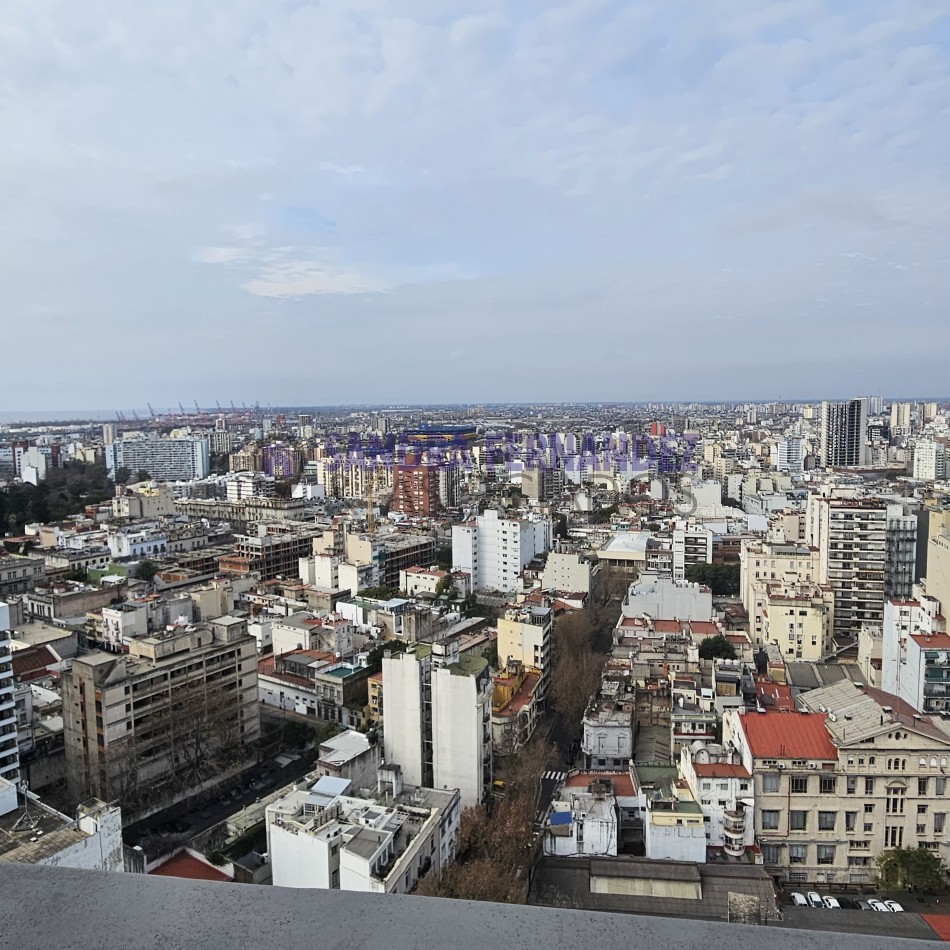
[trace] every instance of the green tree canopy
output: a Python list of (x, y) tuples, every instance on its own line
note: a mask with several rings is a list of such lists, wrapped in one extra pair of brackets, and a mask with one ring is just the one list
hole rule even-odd
[(150, 560), (144, 558), (137, 566), (134, 573), (136, 579), (144, 580), (151, 583), (155, 576), (158, 569), (156, 564)]
[(716, 636), (708, 637), (702, 641), (699, 647), (699, 654), (702, 659), (736, 659), (736, 650), (732, 643), (722, 634), (717, 634)]
[(876, 859), (878, 867), (877, 885), (883, 890), (901, 890), (908, 889), (929, 894), (943, 894), (948, 890), (946, 871), (938, 857), (930, 851), (922, 848), (898, 848), (883, 852)]
[(692, 582), (703, 584), (709, 587), (714, 595), (721, 596), (735, 595), (739, 592), (740, 574), (740, 565), (737, 563), (716, 564), (696, 563), (688, 566), (685, 571), (685, 578)]

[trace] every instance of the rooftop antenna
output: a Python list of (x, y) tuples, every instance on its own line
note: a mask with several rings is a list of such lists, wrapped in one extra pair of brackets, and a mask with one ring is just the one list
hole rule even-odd
[(33, 830), (39, 825), (39, 817), (32, 814), (29, 808), (29, 786), (27, 781), (24, 780), (19, 783), (18, 788), (24, 799), (24, 806), (23, 813), (11, 829), (14, 832), (18, 830)]

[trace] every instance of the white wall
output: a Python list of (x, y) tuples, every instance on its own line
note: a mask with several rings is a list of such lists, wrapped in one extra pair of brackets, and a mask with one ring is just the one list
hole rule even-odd
[(383, 684), (384, 749), (386, 762), (401, 765), (404, 782), (411, 785), (423, 785), (422, 731), (422, 705), (421, 698), (423, 669), (417, 658), (409, 653), (383, 657)]

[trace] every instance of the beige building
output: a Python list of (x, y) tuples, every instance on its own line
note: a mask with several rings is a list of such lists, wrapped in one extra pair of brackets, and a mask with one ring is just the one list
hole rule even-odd
[[(756, 599), (757, 609), (761, 605), (761, 635), (763, 642), (776, 644), (787, 659), (819, 660), (833, 651), (834, 610), (835, 595), (831, 587), (810, 583), (794, 583), (778, 582), (765, 585), (764, 593)], [(760, 619), (757, 611), (755, 621)]]
[(750, 632), (754, 645), (769, 642), (765, 635), (768, 588), (776, 585), (788, 588), (800, 587), (804, 590), (812, 590), (818, 581), (819, 571), (819, 553), (817, 549), (803, 544), (772, 541), (744, 540), (740, 553), (740, 593), (743, 605), (749, 616)]
[(876, 874), (875, 858), (885, 850), (901, 847), (929, 849), (945, 863), (950, 853), (950, 828), (946, 825), (950, 804), (945, 773), (950, 761), (950, 739), (940, 719), (906, 713), (896, 697), (845, 681), (801, 695), (807, 713), (726, 713), (723, 742), (738, 750), (744, 766), (754, 775), (755, 833), (765, 867), (775, 878), (788, 884), (826, 886), (872, 883)]
[(182, 626), (158, 635), (131, 640), (127, 655), (96, 651), (77, 657), (62, 677), (67, 782), (70, 796), (78, 800), (93, 796), (108, 801), (119, 801), (129, 814), (145, 814), (215, 784), (245, 762), (248, 748), (259, 738), (256, 641), (247, 632), (246, 621), (225, 617), (203, 624)]
[(527, 670), (537, 670), (540, 674), (540, 680), (534, 692), (535, 700), (539, 709), (544, 709), (550, 682), (552, 632), (553, 628), (553, 614), (550, 608), (536, 607), (508, 609), (503, 618), (499, 619), (497, 626), (498, 633), (497, 644), (499, 663), (505, 669), (510, 660), (516, 660)]

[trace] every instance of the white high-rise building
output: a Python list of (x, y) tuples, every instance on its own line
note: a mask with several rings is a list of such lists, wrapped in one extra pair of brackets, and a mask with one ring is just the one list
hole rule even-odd
[(865, 464), (867, 453), (866, 448), (867, 434), (867, 398), (860, 398), (842, 402), (821, 402), (821, 426), (820, 463), (822, 467), (840, 467), (859, 466)]
[(890, 426), (892, 435), (897, 434), (906, 434), (911, 430), (912, 422), (912, 404), (908, 402), (903, 403), (892, 403), (890, 409)]
[(17, 722), (15, 709), (14, 686), (12, 659), (12, 631), (0, 629), (0, 778), (15, 784), (19, 776), (19, 768)]
[(931, 481), (945, 479), (947, 474), (946, 461), (946, 451), (943, 444), (932, 440), (920, 440), (915, 444), (913, 460), (913, 475), (914, 479)]
[(551, 549), (553, 526), (550, 518), (538, 516), (526, 518), (505, 518), (492, 508), (475, 519), (452, 527), (453, 569), (468, 572), (472, 578), (473, 589), (487, 589), (505, 592), (515, 590), (521, 573), (534, 557)]
[(801, 474), (804, 468), (804, 459), (807, 452), (804, 440), (799, 437), (789, 437), (776, 441), (776, 455), (774, 465), (775, 469), (793, 474)]
[(383, 701), (385, 762), (400, 766), (406, 783), (441, 789), (458, 788), (463, 809), (483, 802), (490, 789), (492, 780), (492, 734), (491, 725), (492, 685), (490, 668), (485, 658), (459, 654), (457, 636), (432, 643), (418, 643), (408, 652), (383, 657)]
[(110, 476), (114, 478), (116, 470), (127, 468), (133, 478), (141, 471), (146, 471), (151, 479), (157, 481), (186, 481), (207, 478), (210, 466), (209, 443), (207, 438), (148, 438), (116, 441), (104, 447), (105, 462)]

